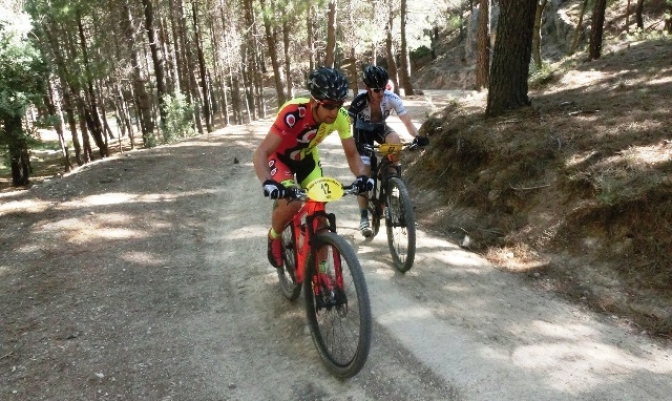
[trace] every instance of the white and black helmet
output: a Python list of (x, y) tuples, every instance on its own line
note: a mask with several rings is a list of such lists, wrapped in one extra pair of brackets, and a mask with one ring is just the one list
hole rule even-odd
[(363, 70), (362, 75), (362, 79), (365, 85), (370, 88), (385, 88), (388, 83), (389, 77), (388, 73), (384, 68), (377, 66), (371, 65), (367, 65)]
[(313, 98), (319, 101), (328, 100), (326, 101), (340, 102), (344, 100), (347, 96), (349, 88), (347, 79), (342, 72), (336, 69), (324, 67), (320, 67), (310, 73), (307, 83), (307, 88), (310, 92)]

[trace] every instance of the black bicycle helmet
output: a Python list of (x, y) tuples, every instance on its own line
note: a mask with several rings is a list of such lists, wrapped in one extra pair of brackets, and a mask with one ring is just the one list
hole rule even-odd
[(365, 85), (370, 88), (385, 88), (389, 80), (389, 76), (386, 70), (381, 67), (372, 65), (368, 65), (363, 69), (362, 78)]
[(324, 67), (320, 67), (309, 74), (307, 85), (307, 88), (315, 99), (320, 101), (327, 100), (327, 101), (340, 102), (344, 100), (347, 96), (349, 88), (347, 79), (340, 70)]

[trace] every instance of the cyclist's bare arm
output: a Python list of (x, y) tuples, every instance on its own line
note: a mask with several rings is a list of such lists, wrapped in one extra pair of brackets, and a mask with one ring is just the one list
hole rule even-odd
[(357, 177), (363, 175), (368, 175), (366, 167), (363, 163), (359, 154), (357, 150), (355, 142), (353, 137), (351, 137), (346, 139), (342, 139), (342, 144), (347, 160), (349, 166), (352, 173)]
[(418, 136), (419, 134), (417, 129), (411, 120), (410, 115), (407, 113), (400, 116), (399, 117), (402, 122), (406, 128), (409, 134), (414, 138)]
[(258, 146), (253, 155), (253, 163), (256, 174), (258, 178), (262, 183), (273, 178), (268, 164), (268, 157), (273, 154), (282, 141), (281, 137), (269, 131), (265, 138)]

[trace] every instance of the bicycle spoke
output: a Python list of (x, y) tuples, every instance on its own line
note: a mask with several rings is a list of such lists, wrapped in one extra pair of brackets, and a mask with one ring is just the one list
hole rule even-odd
[(387, 215), (386, 222), (387, 227), (388, 243), (396, 269), (403, 273), (407, 271), (412, 267), (415, 255), (415, 222), (412, 208), (412, 204), (406, 188), (401, 179), (397, 177), (392, 177), (389, 181), (387, 199), (388, 207), (386, 211)]
[(295, 273), (297, 259), (296, 257), (294, 235), (291, 226), (289, 226), (282, 232), (283, 252), (283, 268), (277, 270), (278, 277), (283, 295), (290, 300), (295, 300), (299, 297), (301, 289), (300, 283), (297, 283)]
[(367, 292), (360, 266), (353, 251), (342, 238), (333, 233), (319, 235), (320, 240), (316, 242), (317, 260), (322, 261), (326, 260), (326, 265), (318, 262), (311, 263), (311, 271), (305, 280), (310, 280), (310, 286), (305, 289), (308, 317), (314, 341), (327, 366), (332, 372), (341, 377), (349, 377), (357, 373), (363, 365), (367, 357), (370, 344), (371, 326), (371, 318)]

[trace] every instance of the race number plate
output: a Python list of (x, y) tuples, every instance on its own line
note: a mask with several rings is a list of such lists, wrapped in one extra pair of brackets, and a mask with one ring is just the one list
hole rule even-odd
[(401, 144), (390, 144), (384, 143), (386, 144), (380, 144), (378, 149), (380, 153), (386, 155), (390, 154), (399, 153), (403, 149), (403, 145)]
[(306, 188), (308, 197), (312, 200), (320, 202), (329, 202), (340, 199), (344, 194), (341, 183), (336, 179), (329, 177), (323, 177), (311, 182)]

